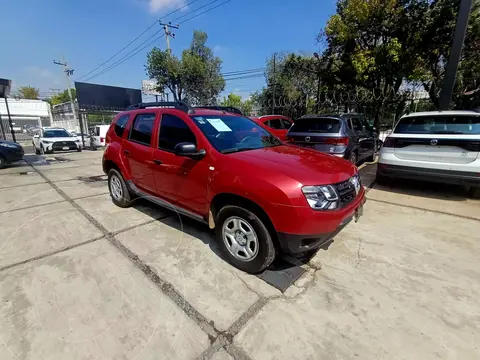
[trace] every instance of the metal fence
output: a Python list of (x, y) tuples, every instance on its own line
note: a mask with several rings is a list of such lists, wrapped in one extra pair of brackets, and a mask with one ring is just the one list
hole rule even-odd
[[(34, 134), (42, 127), (47, 126), (51, 126), (50, 118), (46, 117), (19, 117), (11, 116), (12, 127), (10, 126), (10, 122), (7, 116), (2, 115), (0, 120), (1, 124), (0, 129), (0, 138), (7, 140), (21, 142), (30, 142)], [(13, 130), (14, 135), (11, 134)]]

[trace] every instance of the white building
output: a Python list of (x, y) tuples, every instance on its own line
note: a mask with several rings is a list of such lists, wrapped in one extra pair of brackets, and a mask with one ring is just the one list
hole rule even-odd
[[(44, 126), (50, 124), (52, 117), (51, 118), (50, 106), (47, 102), (40, 100), (21, 99), (9, 98), (7, 100), (11, 118), (13, 123), (15, 123), (14, 130), (19, 131), (16, 129), (25, 125), (43, 125)], [(0, 114), (3, 124), (8, 126), (8, 117), (5, 99), (0, 99)]]

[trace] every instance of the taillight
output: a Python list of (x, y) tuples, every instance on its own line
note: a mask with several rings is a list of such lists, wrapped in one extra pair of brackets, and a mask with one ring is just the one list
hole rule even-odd
[(100, 141), (102, 144), (105, 140), (105, 138), (101, 137), (100, 136)]
[(349, 140), (349, 138), (347, 137), (341, 137), (343, 138), (338, 138), (337, 142), (337, 146), (338, 145), (348, 146)]
[(387, 137), (383, 143), (383, 147), (395, 147), (395, 139), (393, 138)]

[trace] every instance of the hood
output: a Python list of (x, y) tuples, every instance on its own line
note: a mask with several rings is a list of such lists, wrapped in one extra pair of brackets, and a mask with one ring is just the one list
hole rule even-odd
[(59, 137), (45, 138), (41, 138), (41, 141), (58, 142), (64, 142), (71, 141), (75, 142), (78, 140), (76, 136), (74, 137)]
[[(304, 185), (321, 185), (332, 184), (345, 181), (355, 174), (357, 171), (355, 166), (349, 162), (341, 158), (319, 152), (314, 150), (288, 145), (279, 146), (240, 152), (224, 155), (243, 163), (242, 167), (249, 170), (250, 174), (265, 177), (276, 177), (280, 174), (295, 180)], [(238, 166), (232, 161), (233, 166)]]
[(21, 146), (21, 145), (15, 142), (6, 140), (0, 140), (0, 143), (4, 143), (10, 145), (12, 145), (16, 146), (20, 148)]

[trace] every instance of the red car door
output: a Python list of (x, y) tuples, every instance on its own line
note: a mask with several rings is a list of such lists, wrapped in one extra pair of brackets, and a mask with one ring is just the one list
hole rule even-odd
[(158, 129), (156, 132), (158, 139), (153, 154), (153, 161), (157, 163), (154, 170), (157, 195), (175, 205), (180, 204), (181, 207), (192, 212), (203, 216), (206, 210), (205, 205), (206, 201), (209, 170), (208, 162), (209, 158), (208, 153), (203, 159), (194, 159), (175, 155), (174, 149), (177, 144), (186, 142), (196, 144), (198, 149), (205, 148), (204, 138), (200, 134), (190, 119), (184, 119), (184, 116), (172, 110), (162, 113)]
[(286, 140), (286, 135), (292, 123), (291, 121), (286, 119), (287, 118), (270, 118), (272, 119), (264, 120), (263, 122), (264, 126), (266, 126), (270, 132), (281, 140), (284, 141)]
[(155, 192), (155, 186), (154, 175), (152, 169), (152, 162), (153, 148), (151, 144), (153, 131), (156, 115), (154, 112), (142, 112), (135, 115), (125, 140), (123, 141), (122, 146), (121, 156), (131, 180), (139, 188), (151, 192)]

